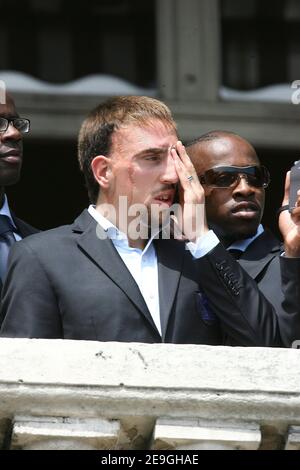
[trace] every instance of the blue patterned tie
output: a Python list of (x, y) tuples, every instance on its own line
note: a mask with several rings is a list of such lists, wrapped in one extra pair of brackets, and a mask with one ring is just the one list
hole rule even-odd
[(14, 229), (10, 219), (8, 216), (0, 214), (0, 275), (2, 282), (5, 276), (7, 268), (7, 261), (9, 252), (11, 247), (16, 241), (13, 232)]

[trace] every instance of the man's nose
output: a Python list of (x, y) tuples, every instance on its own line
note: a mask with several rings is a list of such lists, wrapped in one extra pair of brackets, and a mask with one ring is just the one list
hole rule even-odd
[(175, 166), (174, 160), (170, 154), (169, 154), (167, 158), (166, 164), (164, 168), (164, 170), (161, 177), (161, 181), (165, 183), (172, 184), (176, 184), (178, 181), (178, 175)]
[(255, 191), (253, 187), (249, 184), (246, 176), (244, 175), (240, 175), (239, 177), (239, 181), (238, 183), (234, 189), (233, 193), (236, 194), (251, 194)]
[(0, 138), (2, 141), (11, 140), (15, 140), (17, 141), (22, 139), (22, 135), (19, 130), (18, 130), (14, 127), (12, 123), (9, 123), (7, 130), (5, 132), (1, 132), (0, 134)]

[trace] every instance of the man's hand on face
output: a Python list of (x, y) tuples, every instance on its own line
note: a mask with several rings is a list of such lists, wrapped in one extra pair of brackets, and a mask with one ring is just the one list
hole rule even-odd
[[(283, 237), (285, 253), (285, 257), (300, 257), (300, 190), (299, 190), (297, 199), (296, 206), (291, 213), (287, 210), (281, 211), (279, 218), (279, 228)], [(290, 172), (288, 172), (286, 177), (285, 186), (284, 198), (283, 199), (282, 206), (289, 204), (290, 175)]]
[(178, 215), (177, 220), (178, 227), (182, 234), (184, 239), (194, 242), (200, 237), (209, 231), (205, 213), (205, 202), (204, 189), (200, 183), (195, 169), (189, 157), (186, 152), (184, 145), (179, 141), (172, 147), (171, 154), (174, 160), (175, 166), (178, 176), (181, 188), (180, 194), (181, 214)]

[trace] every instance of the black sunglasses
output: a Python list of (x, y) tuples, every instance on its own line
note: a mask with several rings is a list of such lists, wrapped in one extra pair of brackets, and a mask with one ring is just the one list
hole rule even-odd
[(220, 166), (207, 170), (199, 179), (202, 184), (216, 188), (233, 188), (239, 183), (242, 177), (245, 178), (249, 186), (260, 188), (266, 188), (270, 182), (270, 175), (268, 169), (263, 166), (249, 166), (245, 167), (229, 166)]
[(15, 129), (22, 133), (28, 133), (30, 129), (30, 123), (29, 119), (16, 117), (17, 118), (8, 118), (0, 117), (0, 132), (6, 132), (8, 128), (8, 127), (11, 123)]

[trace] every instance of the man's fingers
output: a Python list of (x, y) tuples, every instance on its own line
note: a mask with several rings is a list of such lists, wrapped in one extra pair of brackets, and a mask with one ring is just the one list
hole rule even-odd
[(189, 187), (190, 183), (188, 179), (188, 173), (184, 164), (180, 158), (176, 149), (172, 147), (171, 152), (171, 154), (174, 160), (177, 173), (180, 180), (181, 185), (184, 190), (186, 190), (190, 189)]
[(296, 202), (295, 207), (300, 207), (300, 190), (298, 190), (297, 193), (297, 198)]
[(175, 164), (180, 181), (182, 188), (189, 193), (193, 192), (197, 198), (202, 198), (202, 187), (200, 183), (195, 169), (188, 155), (184, 146), (181, 141), (178, 141), (175, 146), (171, 148), (171, 154), (175, 162)]
[(286, 175), (285, 183), (284, 196), (282, 203), (282, 206), (288, 204), (289, 204), (289, 199), (290, 181), (290, 171), (288, 171)]
[(299, 232), (300, 228), (300, 189), (297, 193), (297, 200), (294, 208), (291, 213), (291, 217), (294, 224), (297, 226)]

